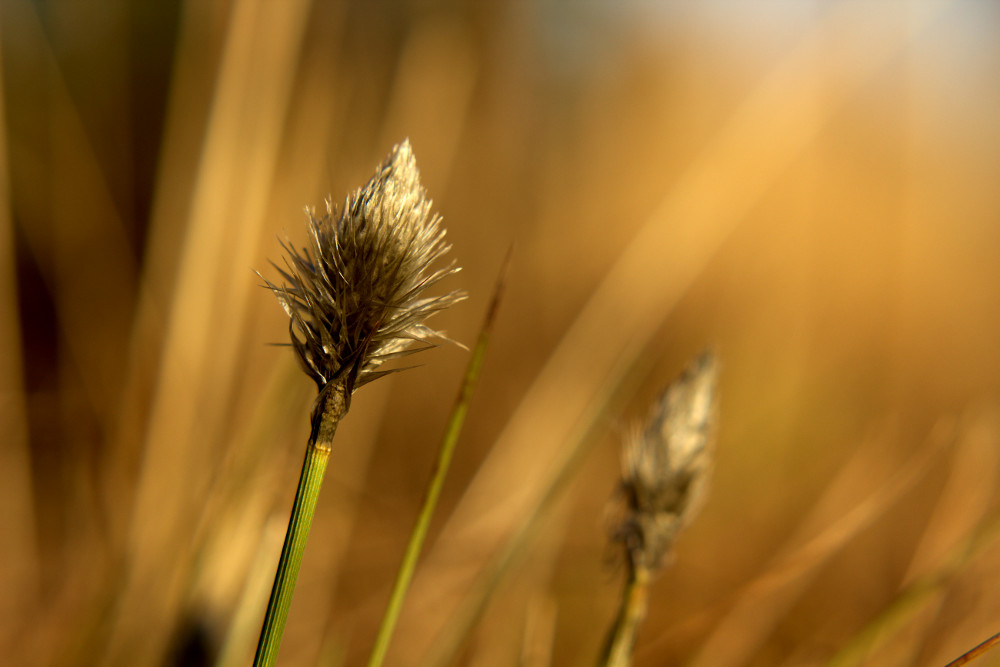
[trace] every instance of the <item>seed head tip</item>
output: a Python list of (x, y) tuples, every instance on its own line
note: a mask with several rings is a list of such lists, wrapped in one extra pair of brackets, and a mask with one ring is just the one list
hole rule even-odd
[(340, 210), (327, 198), (324, 216), (308, 206), (309, 246), (298, 251), (285, 242), (287, 270), (277, 267), (285, 283), (280, 285), (265, 281), (289, 316), (292, 345), (303, 367), (321, 389), (331, 382), (344, 382), (350, 391), (389, 372), (380, 368), (384, 362), (428, 347), (410, 347), (412, 343), (445, 338), (423, 323), (429, 316), (465, 298), (461, 290), (426, 298), (425, 291), (459, 269), (454, 263), (435, 270), (431, 266), (449, 251), (440, 217), (432, 213), (408, 139), (395, 146), (366, 185), (347, 196)]

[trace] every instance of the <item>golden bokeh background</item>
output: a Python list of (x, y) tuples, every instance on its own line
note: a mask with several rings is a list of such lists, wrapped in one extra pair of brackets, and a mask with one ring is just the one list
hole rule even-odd
[[(692, 356), (711, 345), (723, 362), (716, 474), (708, 502), (655, 586), (635, 654), (637, 665), (941, 665), (1000, 629), (1000, 548), (995, 542), (1000, 426), (1000, 4), (976, 0), (896, 2), (326, 2), (302, 0), (83, 3), (2, 0), (0, 16), (0, 652), (11, 665), (241, 665), (252, 655), (301, 461), (313, 388), (284, 347), (288, 322), (253, 270), (273, 279), (279, 236), (304, 241), (304, 208), (361, 186), (393, 144), (408, 136), (463, 271), (449, 282), (471, 298), (432, 322), (460, 341), (473, 342), (503, 258), (513, 245), (512, 270), (487, 363), (431, 535), (389, 655), (389, 665), (593, 665), (622, 585), (604, 510), (616, 487), (619, 437)], [(286, 665), (360, 664), (370, 648), (466, 362), (465, 351), (444, 346), (422, 355), (421, 366), (359, 390), (339, 431), (279, 659)]]

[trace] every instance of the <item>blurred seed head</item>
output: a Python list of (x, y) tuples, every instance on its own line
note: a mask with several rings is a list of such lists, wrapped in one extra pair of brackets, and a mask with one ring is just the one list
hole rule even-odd
[(704, 497), (711, 467), (716, 411), (716, 391), (718, 364), (714, 355), (707, 351), (688, 366), (680, 377), (667, 388), (653, 407), (645, 429), (635, 429), (624, 444), (622, 467), (622, 495), (625, 507), (614, 538), (623, 544), (631, 566), (653, 571), (661, 568), (677, 533), (697, 512)]
[(432, 213), (408, 139), (393, 148), (367, 185), (348, 196), (339, 211), (328, 199), (325, 215), (318, 217), (313, 209), (307, 209), (311, 244), (299, 253), (286, 241), (285, 269), (272, 262), (286, 283), (280, 286), (264, 279), (290, 318), (291, 343), (303, 367), (321, 389), (330, 383), (344, 383), (348, 392), (393, 370), (379, 370), (385, 361), (434, 346), (428, 341), (447, 338), (423, 324), (429, 316), (465, 298), (464, 292), (456, 291), (429, 298), (423, 293), (445, 277), (461, 270), (454, 264), (432, 271), (431, 266), (450, 250), (439, 216)]

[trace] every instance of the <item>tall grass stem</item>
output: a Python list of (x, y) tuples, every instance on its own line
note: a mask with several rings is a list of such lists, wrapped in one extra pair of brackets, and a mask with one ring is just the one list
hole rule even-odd
[(269, 600), (254, 660), (254, 667), (272, 666), (276, 663), (280, 642), (287, 620), (296, 582), (326, 469), (332, 449), (332, 439), (338, 425), (347, 408), (346, 390), (341, 384), (325, 388), (320, 394), (313, 416), (313, 425), (285, 538)]

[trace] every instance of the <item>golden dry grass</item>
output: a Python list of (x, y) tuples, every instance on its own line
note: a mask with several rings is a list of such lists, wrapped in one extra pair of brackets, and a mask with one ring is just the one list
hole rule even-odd
[[(620, 594), (601, 516), (616, 483), (619, 434), (693, 354), (712, 343), (722, 360), (719, 457), (709, 501), (656, 585), (636, 653), (637, 665), (814, 665), (840, 654), (847, 664), (940, 665), (1000, 629), (1000, 552), (989, 534), (966, 546), (998, 511), (1000, 341), (1000, 13), (992, 3), (964, 0), (881, 3), (534, 4), (489, 2), (448, 9), (421, 4), (313, 2), (52, 3), (7, 0), (0, 5), (0, 644), (5, 665), (196, 664), (199, 651), (238, 666), (252, 654), (305, 442), (312, 387), (285, 348), (286, 317), (252, 272), (280, 253), (276, 234), (304, 241), (304, 207), (359, 187), (392, 144), (408, 136), (464, 271), (450, 282), (472, 298), (431, 322), (459, 340), (473, 341), (503, 254), (514, 243), (514, 266), (487, 364), (431, 537), (390, 651), (389, 664), (424, 664), (455, 628), (473, 627), (458, 643), (460, 665), (591, 664)], [(370, 647), (465, 361), (462, 351), (443, 346), (414, 369), (360, 390), (338, 436), (281, 652), (283, 665), (357, 664)], [(488, 563), (533, 516), (538, 521), (480, 617), (459, 618)], [(564, 468), (572, 473), (542, 513), (537, 505)]]

